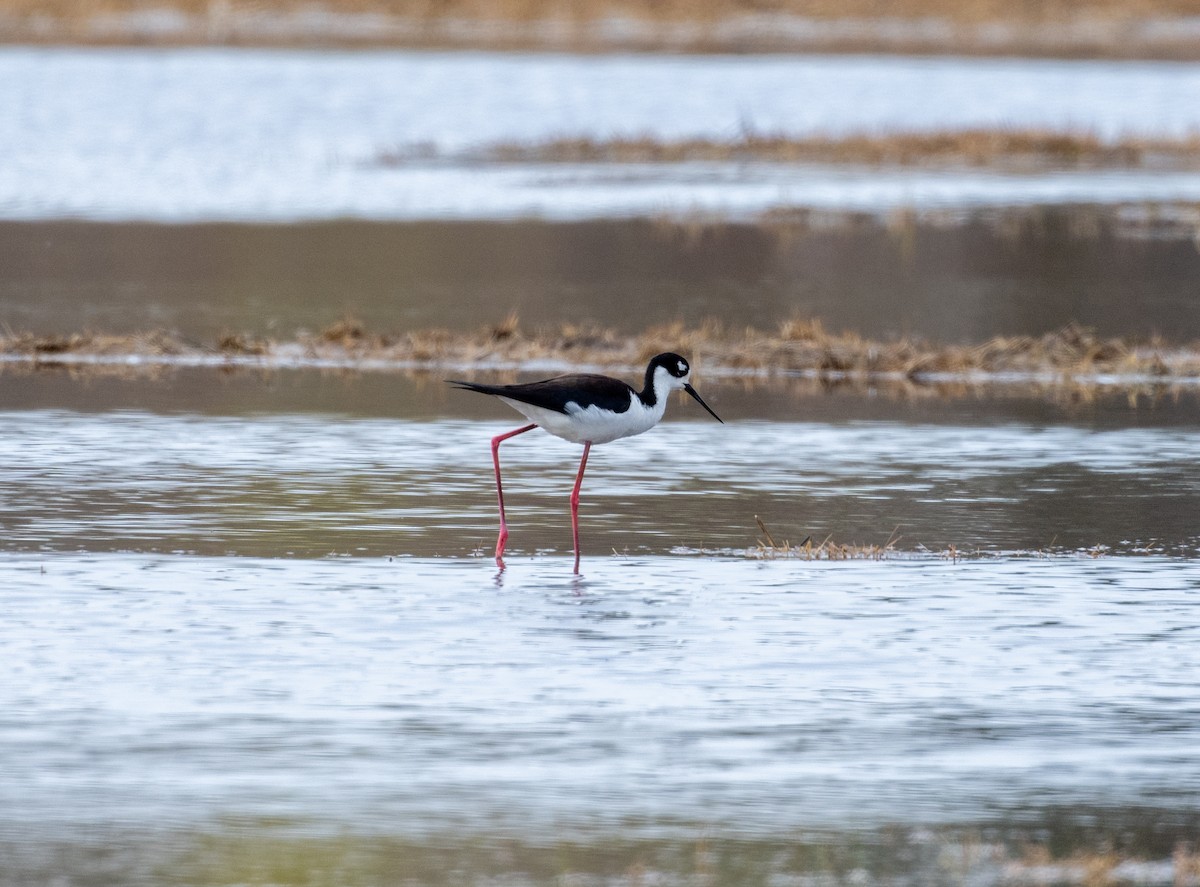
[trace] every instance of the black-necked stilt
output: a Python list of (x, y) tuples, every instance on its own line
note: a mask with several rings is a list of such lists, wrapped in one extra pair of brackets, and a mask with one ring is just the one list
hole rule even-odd
[(575, 557), (575, 572), (579, 573), (580, 553), (578, 522), (579, 493), (591, 446), (639, 434), (649, 430), (663, 418), (669, 393), (677, 389), (683, 389), (717, 420), (722, 421), (690, 384), (691, 368), (686, 358), (668, 351), (652, 358), (646, 370), (644, 388), (639, 392), (621, 380), (594, 374), (571, 374), (529, 383), (510, 385), (486, 385), (448, 379), (459, 388), (496, 396), (528, 418), (533, 423), (495, 437), (491, 441), (500, 513), (500, 528), (496, 549), (496, 562), (503, 568), (503, 555), (508, 534), (505, 515), (498, 447), (504, 440), (540, 427), (557, 437), (585, 446), (570, 500)]

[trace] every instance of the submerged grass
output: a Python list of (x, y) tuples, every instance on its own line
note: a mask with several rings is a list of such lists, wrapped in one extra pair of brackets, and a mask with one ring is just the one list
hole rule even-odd
[(693, 327), (677, 321), (628, 336), (611, 329), (571, 324), (534, 331), (523, 328), (514, 313), (499, 322), (465, 334), (438, 329), (386, 332), (371, 331), (353, 317), (344, 317), (317, 333), (304, 333), (291, 340), (269, 340), (243, 333), (225, 332), (209, 345), (192, 343), (161, 329), (127, 336), (88, 332), (44, 335), (9, 331), (0, 333), (0, 356), (8, 362), (29, 365), (180, 365), (323, 366), (399, 370), (448, 367), (497, 372), (558, 371), (577, 366), (637, 372), (657, 352), (670, 349), (690, 354), (705, 372), (753, 377), (804, 376), (832, 382), (936, 384), (950, 382), (1025, 384), (1128, 385), (1200, 381), (1200, 342), (1173, 345), (1157, 337), (1142, 340), (1099, 336), (1075, 323), (1043, 336), (998, 336), (976, 344), (938, 344), (917, 339), (871, 340), (852, 332), (831, 333), (816, 319), (795, 316), (769, 331), (755, 328), (730, 329), (713, 319)]

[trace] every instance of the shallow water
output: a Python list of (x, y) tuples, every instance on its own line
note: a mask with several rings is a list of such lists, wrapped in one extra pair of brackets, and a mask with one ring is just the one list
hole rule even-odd
[(586, 56), (468, 53), (2, 48), (0, 54), (0, 155), (0, 217), (11, 219), (82, 217), (110, 220), (283, 220), (338, 218), (572, 218), (706, 212), (743, 214), (792, 205), (863, 209), (1057, 202), (1200, 200), (1200, 174), (1086, 173), (999, 177), (988, 173), (811, 169), (765, 164), (602, 169), (574, 166), (499, 166), (450, 160), (381, 168), (380, 153), (415, 146), (448, 153), (504, 140), (525, 143), (560, 137), (632, 136), (733, 138), (744, 131), (798, 135), (985, 127), (1070, 129), (1112, 138), (1123, 135), (1184, 136), (1200, 127), (1200, 66), (1194, 64), (836, 56)]
[(516, 311), (524, 331), (594, 324), (629, 335), (681, 320), (694, 327), (712, 318), (732, 330), (748, 325), (768, 331), (797, 316), (820, 319), (830, 331), (848, 330), (884, 341), (901, 334), (943, 342), (977, 342), (995, 335), (1041, 335), (1075, 322), (1106, 336), (1135, 337), (1159, 334), (1176, 343), (1200, 339), (1200, 301), (1194, 297), (1200, 266), (1193, 225), (1159, 226), (1133, 223), (1118, 209), (1060, 207), (974, 215), (941, 225), (936, 219), (895, 224), (843, 216), (775, 224), (697, 223), (652, 221), (396, 223), (342, 221), (294, 225), (187, 224), (171, 225), (74, 222), (0, 222), (0, 319), (14, 330), (67, 335), (86, 330), (129, 334), (159, 327), (209, 346), (228, 330), (289, 340), (300, 329), (319, 331), (344, 314), (356, 316), (370, 331), (397, 334), (414, 329), (475, 331)]
[(576, 582), (560, 557), (513, 565), (500, 577), (487, 561), (353, 559), (317, 561), (173, 556), (9, 553), (0, 558), (8, 614), (3, 642), (17, 677), (4, 690), (8, 760), (24, 763), (4, 779), (5, 821), (194, 821), (220, 813), (319, 819), (404, 833), (454, 823), (565, 831), (641, 818), (654, 827), (708, 822), (757, 834), (801, 827), (871, 827), (902, 819), (929, 824), (987, 818), (1054, 803), (1184, 805), (1198, 798), (1198, 647), (1192, 610), (1200, 585), (1191, 564), (1162, 558), (814, 563), (717, 559), (607, 558)]
[[(1097, 429), (999, 422), (950, 426), (897, 421), (738, 421), (736, 408), (723, 428), (680, 403), (671, 410), (688, 417), (643, 436), (597, 448), (589, 463), (582, 508), (586, 552), (653, 553), (744, 550), (757, 544), (756, 514), (766, 521), (779, 542), (805, 539), (884, 544), (895, 530), (907, 548), (1007, 551), (1045, 548), (1194, 551), (1200, 543), (1194, 517), (1200, 510), (1200, 476), (1194, 466), (1196, 428)], [(489, 439), (520, 423), (354, 418), (336, 414), (228, 417), (33, 410), (2, 414), (3, 543), (6, 550), (139, 550), (263, 556), (466, 555), (492, 550), (496, 521)], [(510, 521), (510, 554), (570, 551), (567, 500), (581, 449), (538, 432), (512, 440), (502, 447)], [(709, 400), (720, 410), (728, 389), (710, 384)], [(462, 394), (444, 408), (478, 409)]]
[[(0, 642), (12, 678), (4, 683), (0, 836), (18, 860), (58, 841), (80, 854), (79, 835), (98, 834), (127, 878), (178, 854), (197, 854), (209, 864), (239, 842), (270, 843), (273, 835), (337, 833), (411, 843), (413, 867), (443, 847), (510, 848), (492, 867), (532, 884), (520, 846), (545, 847), (562, 871), (575, 853), (633, 863), (639, 841), (666, 848), (741, 840), (741, 862), (787, 871), (777, 846), (878, 844), (888, 828), (995, 827), (1046, 837), (1045, 823), (1070, 811), (1140, 810), (1141, 822), (1172, 833), (1200, 800), (1200, 647), (1194, 613), (1200, 582), (1193, 563), (1161, 557), (957, 562), (934, 559), (825, 563), (717, 558), (602, 557), (574, 581), (563, 558), (520, 559), (500, 577), (486, 560), (369, 559), (301, 560), (155, 555), (10, 552), (0, 556), (5, 615)], [(891, 844), (945, 847), (946, 838), (895, 835)], [(888, 867), (914, 867), (893, 845)], [(1097, 837), (1089, 831), (1072, 842), (1077, 850)], [(446, 868), (427, 883), (455, 882)], [(72, 872), (67, 853), (54, 870)]]
[[(729, 422), (720, 426), (681, 401), (652, 433), (595, 449), (583, 490), (583, 576), (572, 577), (566, 500), (579, 449), (533, 433), (504, 444), (511, 554), (502, 573), (488, 556), (497, 526), (487, 438), (512, 425), (491, 402), (401, 375), (217, 374), (192, 370), (145, 378), (0, 375), (0, 661), (0, 883), (361, 884), (589, 884), (658, 883), (997, 884), (1074, 870), (1029, 867), (1030, 845), (1062, 857), (1112, 848), (1144, 861), (1129, 877), (1171, 884), (1173, 847), (1193, 834), (1200, 795), (1200, 652), (1195, 400), (1104, 398), (1083, 405), (1011, 398), (902, 399), (703, 382), (703, 395)], [(883, 560), (821, 561), (758, 557), (756, 514), (780, 541), (814, 537), (883, 544), (898, 524), (902, 553)], [(967, 560), (943, 556), (949, 543), (991, 553)], [(1079, 550), (1099, 544), (1121, 553), (1097, 558)]]

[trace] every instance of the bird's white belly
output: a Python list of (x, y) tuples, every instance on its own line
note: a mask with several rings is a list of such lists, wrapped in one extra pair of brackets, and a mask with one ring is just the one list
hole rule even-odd
[(660, 399), (655, 407), (648, 408), (635, 396), (631, 394), (631, 404), (625, 412), (613, 413), (594, 407), (582, 408), (574, 403), (569, 403), (565, 414), (502, 397), (501, 399), (540, 427), (557, 437), (571, 442), (599, 444), (642, 433), (655, 426), (662, 417), (665, 406), (664, 400)]

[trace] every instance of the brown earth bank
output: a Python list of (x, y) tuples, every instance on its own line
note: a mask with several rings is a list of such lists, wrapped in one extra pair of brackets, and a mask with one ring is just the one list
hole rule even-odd
[(635, 371), (661, 350), (676, 350), (692, 356), (703, 373), (753, 376), (805, 375), (817, 379), (922, 383), (969, 381), (1027, 385), (1052, 383), (1138, 386), (1200, 383), (1200, 341), (1170, 344), (1159, 338), (1140, 340), (1100, 337), (1076, 324), (1043, 336), (996, 337), (973, 345), (945, 345), (908, 339), (876, 342), (853, 333), (830, 333), (817, 321), (795, 317), (772, 330), (730, 329), (714, 321), (692, 327), (679, 323), (655, 327), (630, 337), (607, 329), (565, 325), (553, 330), (525, 331), (514, 314), (500, 323), (467, 334), (434, 329), (388, 333), (369, 330), (352, 317), (343, 318), (319, 332), (282, 342), (231, 331), (210, 343), (189, 342), (164, 330), (126, 336), (86, 332), (58, 336), (11, 332), (0, 335), (0, 354), (10, 365), (91, 367), (213, 364), (286, 367), (339, 366), (377, 370), (450, 367), (472, 371), (560, 371), (574, 366)]
[(11, 42), (56, 42), (98, 44), (203, 44), (500, 49), (504, 50), (734, 52), (805, 51), (1006, 54), (1082, 57), (1200, 59), (1200, 0), (1053, 0), (1041, 3), (1008, 4), (994, 0), (903, 0), (885, 5), (874, 0), (612, 0), (567, 3), (537, 0), (254, 0), (5, 0), (0, 3), (0, 40)]

